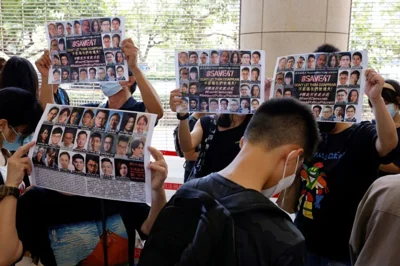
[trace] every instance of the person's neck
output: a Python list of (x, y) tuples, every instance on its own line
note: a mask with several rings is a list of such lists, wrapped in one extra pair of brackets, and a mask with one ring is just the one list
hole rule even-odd
[(266, 153), (264, 149), (260, 147), (252, 146), (249, 147), (245, 145), (241, 150), (234, 160), (224, 169), (218, 172), (218, 174), (248, 189), (254, 189), (260, 192), (271, 177), (271, 168), (269, 162), (273, 160), (266, 160)]
[(132, 98), (132, 96), (128, 90), (123, 89), (116, 94), (112, 96), (109, 97), (108, 102), (108, 108), (113, 109), (120, 109), (131, 96)]
[(335, 128), (328, 134), (337, 134), (342, 132), (351, 127), (353, 125), (350, 123), (336, 123)]

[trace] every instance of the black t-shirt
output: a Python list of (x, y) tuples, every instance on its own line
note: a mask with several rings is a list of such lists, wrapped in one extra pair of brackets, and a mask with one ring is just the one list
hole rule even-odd
[(368, 121), (353, 125), (339, 134), (330, 134), (325, 137), (318, 150), (314, 155), (312, 161), (303, 164), (301, 171), (302, 185), (297, 214), (295, 223), (305, 237), (308, 250), (318, 255), (337, 260), (350, 260), (348, 244), (357, 207), (365, 193), (377, 177), (377, 169), (384, 159), (380, 158), (376, 150), (375, 145), (377, 134), (375, 126)]
[[(243, 136), (246, 128), (252, 116), (247, 116), (243, 122), (238, 126), (234, 128), (223, 131), (219, 131), (217, 127), (211, 143), (206, 153), (205, 158), (204, 164), (202, 168), (203, 175), (207, 175), (214, 172), (218, 172), (230, 164), (240, 151), (240, 140)], [(209, 116), (205, 116), (200, 118), (200, 122), (203, 129), (203, 143), (208, 134), (209, 134), (208, 129), (209, 129), (210, 117)]]
[[(298, 229), (297, 229), (288, 215), (262, 194), (256, 191), (245, 188), (215, 173), (205, 177), (201, 178), (196, 188), (205, 191), (217, 200), (230, 194), (241, 191), (247, 192), (246, 196), (242, 198), (241, 202), (232, 202), (231, 208), (235, 209), (241, 206), (262, 206), (264, 208), (233, 215), (235, 230), (235, 242), (238, 265), (249, 266), (268, 265), (291, 266), (303, 266), (306, 252), (304, 238)], [(191, 181), (182, 186), (192, 187)]]

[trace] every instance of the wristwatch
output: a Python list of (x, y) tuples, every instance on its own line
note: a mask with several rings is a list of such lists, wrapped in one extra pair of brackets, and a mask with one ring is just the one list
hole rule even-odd
[(180, 120), (185, 120), (189, 118), (189, 113), (184, 114), (186, 115), (180, 116), (179, 112), (178, 114), (177, 112), (177, 119)]
[(17, 198), (18, 199), (20, 194), (20, 190), (18, 188), (14, 187), (7, 186), (3, 185), (0, 185), (0, 201), (6, 197), (7, 196), (13, 196)]

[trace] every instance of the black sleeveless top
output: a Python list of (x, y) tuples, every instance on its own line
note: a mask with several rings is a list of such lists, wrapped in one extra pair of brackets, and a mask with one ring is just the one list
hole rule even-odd
[[(234, 128), (223, 131), (219, 131), (217, 127), (211, 143), (207, 151), (205, 156), (205, 160), (204, 164), (202, 168), (202, 172), (204, 175), (208, 175), (214, 172), (217, 172), (223, 169), (230, 164), (240, 151), (240, 140), (243, 136), (246, 128), (252, 116), (253, 115), (247, 115), (244, 121), (238, 126)], [(210, 127), (206, 124), (210, 122), (210, 118), (207, 116), (200, 118), (200, 119), (203, 130), (203, 138), (208, 135), (208, 131), (204, 131)]]

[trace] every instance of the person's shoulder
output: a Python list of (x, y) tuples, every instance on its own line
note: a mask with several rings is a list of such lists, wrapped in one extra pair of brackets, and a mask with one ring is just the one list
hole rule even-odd
[(120, 109), (123, 110), (127, 111), (144, 112), (146, 111), (146, 107), (144, 103), (145, 102), (138, 101), (136, 100), (132, 97), (130, 97), (124, 104)]

